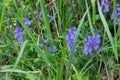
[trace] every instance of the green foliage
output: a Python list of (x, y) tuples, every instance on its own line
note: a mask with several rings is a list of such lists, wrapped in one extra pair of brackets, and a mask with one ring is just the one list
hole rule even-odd
[[(120, 77), (119, 73), (120, 73), (119, 65), (120, 53), (119, 55), (120, 49), (120, 35), (119, 37), (120, 30), (119, 26), (120, 24), (116, 25), (116, 16), (115, 14), (113, 22), (110, 18), (112, 11), (117, 12), (115, 7), (117, 3), (116, 0), (109, 1), (109, 5), (110, 11), (106, 13), (102, 12), (100, 4), (101, 4), (100, 0), (0, 0), (0, 80), (14, 80), (12, 79), (19, 80), (99, 80), (106, 76), (108, 80), (116, 80)], [(101, 42), (100, 45), (100, 52), (94, 50), (90, 53), (84, 55), (84, 49), (85, 39), (87, 34), (92, 35), (97, 34), (95, 33), (99, 33)], [(77, 29), (75, 38), (73, 42), (71, 51), (67, 51), (67, 45), (66, 36), (70, 27), (74, 26)], [(14, 30), (17, 25), (21, 26), (23, 38), (23, 43), (19, 45), (19, 40), (15, 38), (15, 32)], [(25, 22), (25, 18), (29, 19), (31, 23), (28, 27)], [(56, 49), (50, 50), (51, 46)], [(114, 78), (110, 77), (114, 75)], [(78, 46), (76, 50), (76, 45)]]

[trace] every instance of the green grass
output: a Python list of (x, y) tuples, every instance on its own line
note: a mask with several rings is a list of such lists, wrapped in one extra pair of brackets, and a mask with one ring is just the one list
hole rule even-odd
[[(100, 80), (104, 77), (107, 77), (107, 80), (117, 80), (120, 76), (119, 62), (120, 54), (119, 56), (120, 46), (119, 25), (116, 24), (116, 15), (114, 16), (114, 20), (111, 20), (110, 16), (111, 16), (113, 10), (116, 14), (116, 3), (120, 3), (114, 0), (109, 1), (109, 6), (110, 12), (104, 13), (101, 9), (101, 2), (98, 0), (1, 0), (0, 3), (0, 80), (14, 80), (12, 79), (19, 80)], [(84, 55), (84, 47), (86, 35), (93, 35), (97, 33), (100, 34), (100, 41), (101, 39), (100, 48), (100, 52), (94, 50), (90, 53)], [(72, 49), (68, 52), (67, 45), (66, 36), (69, 32), (69, 29), (72, 25), (77, 29), (76, 33), (75, 38), (73, 42)], [(18, 24), (22, 29), (23, 40), (24, 42), (23, 44), (19, 44), (17, 39), (14, 38), (15, 33), (14, 30)], [(24, 22), (25, 17), (31, 20), (31, 25), (27, 26)], [(51, 52), (49, 48), (51, 45), (57, 48), (57, 52)], [(42, 14), (42, 20), (36, 18), (36, 14)], [(54, 21), (50, 21), (48, 14), (54, 16)], [(78, 45), (77, 51), (73, 51), (76, 49), (76, 45)], [(35, 12), (38, 10), (38, 13)], [(116, 72), (116, 74), (113, 73)]]

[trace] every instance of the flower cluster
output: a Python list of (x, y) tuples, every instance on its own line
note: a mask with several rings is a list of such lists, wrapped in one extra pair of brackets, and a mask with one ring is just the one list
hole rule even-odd
[[(118, 4), (116, 4), (116, 24), (118, 24), (120, 16), (120, 5)], [(114, 18), (114, 11), (111, 16), (112, 21)]]
[(38, 12), (40, 11), (36, 10), (35, 12), (36, 16), (36, 18), (40, 20), (41, 22), (43, 20), (42, 15), (43, 14)]
[(99, 48), (100, 40), (100, 35), (98, 34), (97, 34), (90, 36), (91, 35), (87, 35), (85, 39), (84, 52), (84, 54), (87, 54), (93, 51), (94, 50), (100, 51), (100, 46)]
[(109, 10), (108, 0), (101, 0), (101, 8), (103, 9), (103, 13), (104, 11), (105, 13), (110, 11)]
[(48, 41), (44, 39), (44, 41), (43, 39), (40, 43), (40, 47), (44, 47), (47, 43)]
[(48, 16), (50, 20), (50, 22), (54, 21), (54, 16), (53, 16), (49, 14), (48, 15)]
[(57, 51), (56, 47), (50, 46), (49, 47), (50, 52), (56, 53), (55, 52)]
[(31, 24), (31, 22), (28, 18), (24, 18), (24, 22), (26, 26), (32, 25)]
[[(73, 42), (75, 38), (76, 32), (76, 28), (75, 27), (71, 27), (69, 30), (69, 34), (66, 35), (67, 45), (68, 50), (69, 52), (72, 48)], [(76, 45), (76, 47), (77, 47), (77, 46)]]
[(23, 42), (22, 29), (19, 25), (17, 25), (14, 30), (15, 33), (14, 38), (17, 39), (18, 39), (19, 44), (22, 44)]
[(47, 46), (49, 51), (53, 53), (54, 53), (58, 50), (57, 49), (54, 45), (51, 46), (50, 44), (48, 47), (48, 43), (49, 44), (47, 40), (43, 39), (40, 43), (40, 47), (42, 48), (46, 48), (44, 47)]
[[(43, 20), (42, 15), (43, 14), (38, 12), (40, 11), (36, 10), (35, 15), (36, 13), (36, 18), (38, 18), (41, 22)], [(49, 14), (47, 14), (48, 18), (49, 16), (50, 22), (54, 21), (54, 16), (53, 16)]]

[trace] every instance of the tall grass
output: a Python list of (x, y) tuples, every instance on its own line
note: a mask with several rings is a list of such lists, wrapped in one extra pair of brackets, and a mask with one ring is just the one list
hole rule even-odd
[[(100, 80), (104, 78), (107, 80), (117, 80), (119, 77), (119, 48), (120, 44), (119, 39), (119, 25), (116, 24), (116, 3), (120, 4), (115, 0), (109, 2), (109, 6), (110, 12), (104, 13), (101, 7), (101, 1), (97, 0), (29, 0), (1, 0), (0, 3), (0, 80), (14, 80), (12, 79), (19, 80)], [(84, 52), (85, 44), (85, 40), (86, 36), (91, 35), (95, 35), (96, 33), (100, 35), (100, 51), (94, 50), (86, 55)], [(69, 52), (66, 39), (66, 35), (68, 34), (71, 27), (76, 27), (76, 35), (72, 45), (72, 48)], [(20, 44), (16, 38), (14, 38), (15, 32), (14, 30), (17, 25), (21, 26), (23, 38), (24, 43)], [(30, 26), (26, 26), (24, 18), (28, 18), (31, 22)], [(112, 11), (115, 12), (114, 18), (113, 22), (110, 18)], [(56, 51), (51, 51), (49, 47), (55, 47)], [(53, 21), (49, 20), (51, 15), (53, 17)], [(39, 18), (35, 16), (39, 14)], [(76, 50), (76, 45), (78, 46)]]

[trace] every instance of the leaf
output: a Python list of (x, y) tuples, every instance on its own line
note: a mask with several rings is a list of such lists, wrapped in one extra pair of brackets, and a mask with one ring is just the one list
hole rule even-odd
[(30, 75), (26, 75), (26, 79), (31, 80), (37, 80), (35, 78)]

